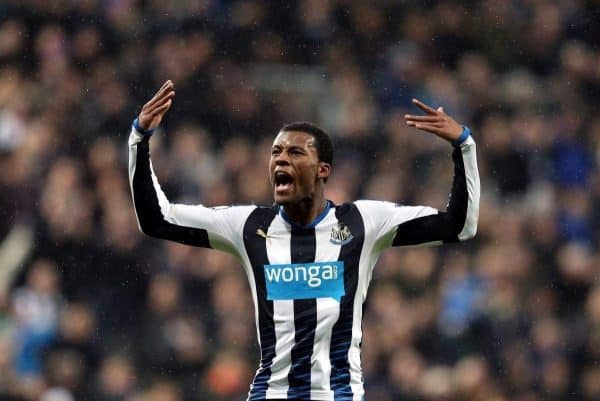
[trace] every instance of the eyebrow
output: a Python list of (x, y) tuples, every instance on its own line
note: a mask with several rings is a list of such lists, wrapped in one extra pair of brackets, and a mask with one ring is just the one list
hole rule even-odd
[[(274, 145), (273, 144), (272, 149), (281, 149), (286, 148), (290, 150), (294, 150), (299, 149), (299, 150), (303, 150), (305, 149), (301, 146), (297, 145), (291, 145), (287, 146), (281, 145)], [(314, 147), (315, 146), (311, 144), (308, 146), (310, 146)]]

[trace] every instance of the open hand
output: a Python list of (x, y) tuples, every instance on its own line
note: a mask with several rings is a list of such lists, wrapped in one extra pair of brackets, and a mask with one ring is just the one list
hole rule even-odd
[(138, 122), (140, 127), (145, 130), (151, 130), (156, 128), (160, 123), (164, 115), (168, 110), (172, 104), (172, 100), (175, 94), (173, 81), (167, 80), (151, 99), (143, 106), (138, 118)]
[(451, 142), (457, 140), (460, 136), (463, 130), (463, 126), (458, 123), (444, 112), (443, 107), (438, 107), (436, 110), (416, 99), (412, 99), (412, 102), (427, 114), (423, 115), (414, 115), (406, 114), (404, 117), (407, 125), (413, 127), (432, 133)]

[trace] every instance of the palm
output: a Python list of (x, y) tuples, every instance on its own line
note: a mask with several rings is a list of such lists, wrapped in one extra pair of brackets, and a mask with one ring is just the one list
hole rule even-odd
[(149, 124), (149, 129), (153, 129), (159, 126), (161, 122), (164, 115), (164, 112), (163, 114), (152, 117)]

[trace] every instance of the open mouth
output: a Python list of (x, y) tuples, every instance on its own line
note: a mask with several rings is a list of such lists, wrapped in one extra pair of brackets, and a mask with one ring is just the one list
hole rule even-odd
[(277, 191), (284, 191), (288, 190), (292, 187), (293, 183), (293, 179), (292, 176), (287, 173), (282, 171), (279, 171), (275, 173), (275, 187)]

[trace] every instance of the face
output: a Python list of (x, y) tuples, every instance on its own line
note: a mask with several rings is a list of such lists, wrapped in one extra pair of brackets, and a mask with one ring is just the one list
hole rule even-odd
[(318, 153), (314, 138), (308, 133), (296, 131), (285, 131), (278, 134), (272, 146), (269, 166), (270, 180), (273, 190), (275, 202), (281, 204), (291, 204), (298, 203), (304, 200), (314, 198), (315, 192), (324, 190), (320, 182), (329, 175), (330, 169), (329, 164), (319, 161)]

